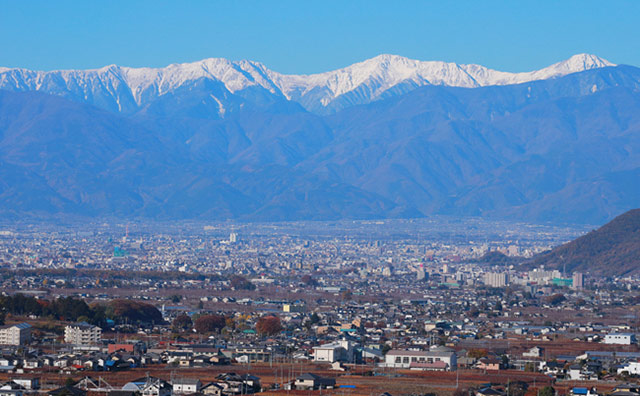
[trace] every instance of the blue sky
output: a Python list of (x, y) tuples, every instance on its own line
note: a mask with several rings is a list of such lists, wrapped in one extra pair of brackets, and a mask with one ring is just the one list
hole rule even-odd
[(46, 70), (70, 68), (95, 68), (110, 64), (158, 67), (173, 63), (194, 61), (210, 57), (257, 60), (278, 71), (286, 73), (312, 73), (335, 69), (385, 52), (422, 60), (438, 60), (479, 64), (505, 71), (524, 71), (537, 69), (567, 58), (576, 53), (593, 53), (613, 62), (640, 66), (640, 1), (443, 1), (330, 1), (285, 1), (118, 1), (76, 1), (0, 0), (0, 66)]

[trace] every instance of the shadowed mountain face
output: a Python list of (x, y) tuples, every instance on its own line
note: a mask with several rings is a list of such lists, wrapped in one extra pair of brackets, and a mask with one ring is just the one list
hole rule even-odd
[(278, 90), (256, 85), (230, 90), (227, 85), (206, 78), (192, 79), (153, 100), (121, 103), (128, 111), (95, 104), (102, 92), (94, 86), (92, 100), (34, 92), (0, 91), (0, 213), (6, 216), (54, 214), (111, 215), (174, 218), (269, 220), (410, 217), (432, 214), (475, 215), (533, 221), (600, 223), (640, 203), (640, 69), (624, 66), (599, 68), (556, 78), (513, 85), (467, 88), (427, 85), (386, 92), (383, 99), (359, 105), (348, 105), (333, 114), (313, 113)]
[[(255, 219), (323, 219), (385, 217), (391, 212), (403, 216), (417, 216), (418, 212), (404, 211), (388, 199), (340, 182), (324, 180), (298, 171), (287, 165), (303, 157), (321, 139), (322, 123), (314, 120), (306, 121), (304, 111), (299, 119), (284, 112), (281, 117), (247, 112), (245, 118), (251, 121), (244, 125), (242, 119), (221, 123), (209, 120), (183, 119), (150, 119), (146, 116), (130, 119), (88, 106), (41, 93), (14, 93), (0, 91), (0, 209), (4, 215), (32, 214), (124, 215), (162, 218)], [(259, 137), (258, 130), (269, 124), (278, 138)], [(317, 133), (306, 140), (305, 122)], [(252, 155), (251, 146), (262, 146), (262, 150)], [(243, 154), (247, 160), (240, 163), (233, 158)], [(292, 122), (300, 130), (288, 130)], [(330, 137), (330, 131), (325, 126), (323, 134)]]
[(560, 246), (547, 253), (536, 256), (529, 264), (533, 267), (543, 265), (547, 268), (562, 270), (566, 268), (566, 272), (580, 272), (598, 276), (612, 276), (637, 275), (640, 270), (640, 209), (635, 209), (622, 214), (603, 226), (575, 240)]

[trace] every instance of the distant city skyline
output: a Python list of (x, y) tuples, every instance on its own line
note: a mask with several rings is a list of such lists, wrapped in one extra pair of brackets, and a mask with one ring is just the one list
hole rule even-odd
[(111, 64), (135, 67), (162, 67), (172, 63), (191, 62), (212, 57), (258, 61), (279, 72), (293, 74), (309, 74), (337, 69), (384, 53), (400, 55), (414, 59), (480, 64), (493, 69), (514, 72), (535, 70), (565, 59), (577, 53), (592, 53), (617, 64), (640, 65), (640, 54), (635, 51), (640, 30), (635, 20), (640, 13), (640, 3), (629, 1), (610, 3), (592, 1), (454, 2), (403, 2), (401, 7), (391, 2), (368, 1), (276, 2), (214, 2), (194, 1), (186, 3), (159, 1), (89, 3), (74, 1), (50, 2), (36, 1), (28, 3), (1, 1), (0, 35), (5, 38), (0, 56), (0, 67), (20, 67), (39, 70), (99, 68)]

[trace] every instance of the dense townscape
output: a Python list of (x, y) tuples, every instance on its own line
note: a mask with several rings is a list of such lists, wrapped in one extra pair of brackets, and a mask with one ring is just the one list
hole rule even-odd
[(193, 223), (176, 224), (108, 223), (47, 229), (46, 225), (5, 224), (0, 237), (2, 346), (0, 395), (15, 396), (44, 391), (52, 395), (73, 394), (149, 395), (283, 393), (315, 390), (340, 394), (523, 394), (638, 394), (633, 378), (640, 373), (640, 350), (636, 341), (639, 279), (635, 276), (595, 277), (586, 273), (527, 265), (528, 259), (587, 231), (583, 228), (560, 227), (438, 218), (431, 220), (358, 221), (326, 223), (207, 224)]

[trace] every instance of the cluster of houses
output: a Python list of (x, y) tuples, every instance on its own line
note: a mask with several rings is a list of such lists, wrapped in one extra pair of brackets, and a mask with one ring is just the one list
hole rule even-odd
[(186, 348), (160, 349), (156, 348), (147, 350), (146, 344), (142, 342), (134, 342), (119, 344), (110, 344), (106, 347), (92, 346), (70, 346), (60, 347), (57, 353), (45, 353), (38, 349), (29, 349), (20, 353), (15, 347), (4, 347), (0, 356), (0, 371), (15, 372), (45, 368), (55, 368), (65, 373), (69, 373), (77, 371), (111, 371), (122, 370), (154, 364), (164, 364), (179, 367), (202, 367), (229, 364), (232, 360), (224, 354), (230, 355), (237, 354), (236, 350), (227, 350), (208, 345), (190, 345)]
[[(203, 383), (199, 379), (179, 376), (168, 381), (157, 377), (149, 376), (136, 379), (127, 383), (121, 387), (113, 387), (103, 380), (95, 380), (90, 377), (86, 377), (74, 384), (67, 384), (63, 387), (54, 389), (47, 392), (48, 396), (85, 396), (89, 392), (98, 392), (112, 396), (155, 396), (200, 395), (223, 396), (253, 394), (263, 390), (260, 378), (249, 374), (239, 374), (231, 372), (217, 375), (215, 381)], [(286, 383), (283, 389), (292, 390), (308, 390), (331, 389), (336, 386), (335, 378), (327, 378), (311, 373), (305, 373)], [(0, 384), (0, 396), (22, 396), (41, 392), (39, 380), (35, 378), (15, 378)]]
[[(625, 384), (618, 384), (610, 391), (605, 393), (599, 392), (596, 387), (574, 387), (570, 389), (569, 396), (601, 396), (605, 394), (608, 396), (640, 396), (640, 385), (631, 383)], [(509, 396), (509, 389), (505, 386), (492, 386), (488, 384), (482, 386), (475, 392), (475, 396)]]
[[(542, 372), (559, 380), (590, 381), (640, 375), (640, 352), (627, 351), (636, 349), (624, 347), (637, 344), (636, 336), (623, 326), (588, 325), (547, 323), (538, 327), (521, 320), (488, 321), (483, 319), (443, 320), (422, 321), (425, 312), (442, 308), (434, 300), (419, 299), (404, 301), (396, 305), (357, 303), (345, 304), (331, 311), (314, 313), (316, 320), (311, 326), (304, 326), (311, 316), (303, 306), (288, 304), (280, 315), (286, 331), (271, 338), (261, 337), (250, 331), (234, 335), (233, 343), (218, 336), (195, 342), (193, 336), (178, 337), (168, 341), (162, 336), (140, 334), (145, 341), (118, 342), (103, 340), (101, 328), (85, 323), (69, 324), (64, 330), (64, 343), (52, 349), (32, 341), (32, 327), (25, 322), (0, 327), (0, 371), (16, 374), (29, 374), (29, 370), (53, 368), (63, 373), (74, 374), (80, 371), (113, 371), (153, 365), (162, 365), (180, 368), (204, 367), (214, 365), (247, 364), (266, 362), (278, 363), (278, 359), (297, 359), (330, 364), (334, 370), (344, 371), (347, 364), (367, 364), (373, 368), (431, 371), (452, 371), (471, 368), (487, 371), (513, 369)], [(247, 393), (260, 387), (258, 378), (239, 378), (231, 373), (211, 384), (193, 383), (202, 394), (230, 394)], [(544, 346), (552, 345), (560, 336), (563, 340), (580, 342), (586, 346), (589, 341), (601, 344), (596, 350), (573, 355), (547, 354)], [(283, 384), (289, 389), (329, 388), (335, 386), (335, 380), (308, 373)], [(185, 391), (175, 388), (177, 378), (158, 388), (164, 392), (169, 386), (173, 395)], [(6, 396), (18, 396), (19, 386), (7, 382)], [(489, 346), (484, 354), (471, 353), (485, 343)], [(153, 380), (149, 386), (158, 387), (162, 380)], [(509, 340), (517, 340), (509, 347), (494, 347), (508, 344)], [(513, 346), (528, 344), (527, 349)], [(540, 343), (531, 348), (531, 342)]]
[[(261, 383), (258, 377), (247, 374), (242, 375), (234, 373), (224, 373), (218, 375), (215, 381), (203, 384), (199, 379), (189, 378), (175, 378), (169, 381), (154, 377), (149, 376), (137, 379), (124, 385), (120, 390), (142, 395), (147, 396), (164, 396), (194, 394), (211, 395), (221, 396), (222, 395), (228, 395), (249, 394), (261, 391)], [(91, 389), (90, 386), (84, 388)], [(119, 390), (111, 390), (117, 392)]]
[[(174, 378), (170, 382), (156, 377), (148, 376), (133, 380), (118, 388), (113, 387), (102, 380), (95, 380), (90, 377), (86, 377), (74, 384), (68, 384), (61, 388), (54, 389), (46, 393), (51, 396), (68, 395), (83, 396), (90, 392), (98, 392), (112, 396), (132, 396), (136, 395), (153, 396), (165, 396), (195, 394), (223, 396), (246, 394), (252, 394), (261, 390), (260, 378), (248, 374), (242, 375), (234, 373), (225, 373), (217, 376), (216, 381), (203, 384), (200, 380), (191, 378)], [(0, 396), (21, 396), (35, 393), (40, 391), (40, 385), (38, 379), (31, 379), (15, 378), (0, 385)]]

